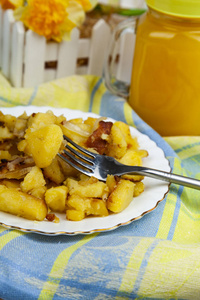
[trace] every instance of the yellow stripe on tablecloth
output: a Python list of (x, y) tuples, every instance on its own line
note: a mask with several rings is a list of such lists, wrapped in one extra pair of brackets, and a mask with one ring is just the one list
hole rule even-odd
[(132, 110), (127, 102), (125, 102), (124, 105), (124, 113), (125, 119), (127, 123), (128, 124), (132, 126), (134, 126), (134, 123), (132, 114)]
[(199, 143), (199, 137), (197, 136), (176, 136), (174, 137), (164, 137), (164, 138), (169, 145), (176, 151), (181, 148), (184, 148), (190, 145), (192, 145), (196, 143)]
[(152, 243), (153, 239), (151, 238), (143, 238), (138, 244), (133, 251), (129, 261), (122, 279), (122, 281), (116, 297), (115, 300), (121, 299), (120, 293), (126, 293), (127, 295), (131, 293), (133, 290), (138, 274), (138, 272), (141, 266), (142, 261), (147, 250)]
[(3, 250), (1, 249), (9, 243), (9, 242), (15, 238), (16, 238), (22, 235), (23, 234), (25, 233), (15, 230), (11, 230), (13, 231), (10, 231), (6, 234), (0, 237), (0, 250)]
[(43, 289), (40, 294), (38, 300), (42, 300), (49, 299), (47, 300), (53, 299), (54, 295), (55, 294), (58, 287), (64, 271), (69, 260), (72, 254), (79, 248), (91, 240), (96, 236), (98, 235), (98, 233), (87, 236), (86, 236), (78, 242), (62, 251), (57, 258), (54, 263), (48, 278), (47, 282), (44, 283)]
[[(191, 243), (198, 243), (199, 241), (200, 234), (199, 230), (200, 226), (200, 207), (196, 209), (196, 214), (191, 211), (190, 212), (191, 207), (190, 206), (186, 207), (184, 203), (181, 203), (181, 206), (179, 214), (179, 218), (178, 218), (176, 227), (174, 232), (173, 241), (180, 243), (186, 244)], [(191, 201), (192, 203), (192, 198)]]
[[(171, 226), (173, 219), (175, 209), (176, 205), (177, 197), (177, 192), (178, 186), (174, 187), (175, 190), (174, 191), (171, 185), (170, 190), (171, 188), (171, 193), (167, 195), (166, 200), (166, 202), (160, 223), (159, 228), (157, 233), (156, 238), (165, 239), (167, 239)], [(179, 159), (174, 159), (174, 161), (173, 172), (178, 173), (181, 171), (181, 168)]]
[(199, 245), (194, 243), (185, 245), (181, 243), (177, 243), (169, 241), (161, 240), (150, 256), (138, 293), (140, 299), (147, 296), (152, 299), (199, 299), (200, 273), (200, 264), (197, 258), (200, 254)]
[(200, 153), (200, 145), (196, 145), (192, 147), (190, 147), (187, 149), (183, 149), (181, 150), (177, 153), (181, 159), (186, 159), (194, 156)]

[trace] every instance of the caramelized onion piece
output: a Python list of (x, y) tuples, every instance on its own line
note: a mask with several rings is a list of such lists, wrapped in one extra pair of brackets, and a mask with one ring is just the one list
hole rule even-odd
[(9, 162), (2, 162), (0, 165), (0, 179), (20, 179), (24, 177), (32, 168), (35, 164), (32, 158), (30, 157), (20, 157), (20, 156)]
[(80, 136), (89, 137), (90, 133), (81, 129), (79, 126), (74, 124), (70, 122), (65, 122), (64, 125), (67, 129), (71, 131), (80, 135)]

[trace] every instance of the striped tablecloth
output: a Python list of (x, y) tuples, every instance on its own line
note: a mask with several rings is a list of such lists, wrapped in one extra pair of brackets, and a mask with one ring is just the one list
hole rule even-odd
[[(110, 232), (96, 233), (89, 235), (63, 236), (46, 236), (33, 233), (25, 233), (0, 227), (0, 298), (5, 300), (22, 299), (67, 299), (71, 300), (86, 299), (104, 300), (109, 299), (199, 299), (200, 281), (200, 191), (171, 184), (169, 193), (156, 209), (139, 220)], [(123, 121), (132, 126), (136, 126), (140, 131), (150, 136), (164, 151), (174, 172), (186, 175), (200, 179), (200, 137), (171, 137), (163, 139), (138, 117), (125, 101), (110, 94), (106, 89), (101, 79), (93, 76), (73, 76), (42, 85), (32, 89), (17, 89), (10, 87), (9, 83), (1, 76), (0, 81), (0, 107), (7, 107), (25, 105), (64, 107), (85, 111), (89, 111)]]

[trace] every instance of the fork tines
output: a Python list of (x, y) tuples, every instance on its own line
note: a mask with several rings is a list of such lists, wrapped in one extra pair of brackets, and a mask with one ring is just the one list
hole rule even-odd
[[(91, 172), (92, 174), (94, 170), (94, 158), (98, 155), (80, 146), (75, 143), (69, 138), (67, 136), (63, 135), (64, 139), (68, 142), (65, 146), (69, 151), (68, 151), (64, 149), (63, 151), (65, 155), (58, 153), (58, 156), (61, 158), (70, 165), (82, 173), (91, 176)], [(69, 146), (70, 143), (73, 147)]]

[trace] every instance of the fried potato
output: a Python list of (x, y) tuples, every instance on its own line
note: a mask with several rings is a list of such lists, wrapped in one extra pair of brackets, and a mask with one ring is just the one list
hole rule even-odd
[(102, 198), (104, 194), (104, 190), (106, 189), (106, 184), (95, 179), (94, 183), (89, 180), (87, 181), (77, 181), (73, 179), (69, 178), (68, 178), (66, 182), (66, 184), (69, 189), (69, 194), (71, 195), (75, 194), (81, 197), (85, 197)]
[(107, 208), (111, 211), (115, 213), (118, 213), (125, 209), (131, 202), (133, 198), (134, 193), (134, 189), (135, 185), (133, 182), (127, 180), (121, 179), (120, 179), (113, 191), (108, 198), (107, 203)]
[(39, 168), (44, 168), (49, 166), (52, 162), (54, 158), (57, 154), (63, 140), (63, 134), (61, 129), (58, 125), (52, 124), (38, 129), (32, 132), (30, 130), (25, 136), (27, 144), (25, 149), (25, 153), (32, 156), (36, 164)]
[(41, 128), (48, 125), (55, 124), (57, 118), (56, 117), (51, 111), (47, 111), (46, 113), (33, 113), (28, 120), (28, 127), (29, 127), (36, 130), (37, 129)]
[(31, 191), (33, 189), (43, 186), (45, 186), (46, 182), (43, 176), (41, 169), (36, 166), (34, 166), (31, 170), (25, 177), (23, 181), (21, 182), (20, 186), (22, 191), (26, 193), (27, 192)]
[(108, 148), (108, 155), (113, 157), (119, 159), (123, 156), (125, 155), (127, 148), (127, 143), (124, 135), (122, 131), (121, 131), (119, 127), (115, 126), (115, 124), (114, 123), (111, 129), (110, 140), (110, 142)]
[(47, 190), (45, 194), (45, 200), (48, 206), (52, 211), (57, 212), (65, 212), (66, 208), (66, 201), (68, 192), (68, 188), (65, 186), (60, 186), (56, 187), (53, 187)]
[(84, 219), (85, 217), (85, 212), (83, 211), (81, 211), (73, 209), (67, 209), (66, 212), (66, 218), (71, 221), (80, 221)]
[(139, 147), (138, 143), (137, 138), (133, 138), (131, 135), (129, 126), (123, 122), (119, 121), (117, 121), (113, 124), (117, 127), (118, 127), (123, 134), (127, 144), (127, 148), (130, 149), (137, 150)]
[(4, 150), (0, 150), (0, 160), (4, 159), (9, 160), (11, 160), (12, 157), (10, 153), (8, 152), (10, 151)]
[(136, 197), (140, 195), (144, 190), (144, 183), (141, 181), (137, 182), (135, 182), (134, 195), (132, 196)]
[[(71, 220), (78, 221), (78, 219), (84, 215), (85, 216), (90, 215), (103, 216), (101, 217), (106, 216), (108, 215), (108, 211), (106, 207), (106, 203), (102, 200), (100, 199), (92, 198), (80, 197), (79, 195), (75, 194), (72, 195), (68, 197), (67, 204), (68, 208), (66, 212), (67, 218)], [(78, 214), (74, 213), (73, 216), (71, 210), (75, 211), (74, 210), (83, 212), (82, 214)]]
[(56, 156), (52, 161), (50, 165), (43, 169), (43, 170), (45, 177), (49, 179), (59, 185), (60, 184), (65, 180), (65, 176), (64, 175), (58, 159)]
[(13, 133), (9, 131), (8, 127), (4, 127), (0, 126), (0, 142), (6, 140), (11, 139), (15, 138), (14, 137)]
[(32, 196), (22, 192), (15, 189), (9, 188), (5, 186), (1, 185), (0, 186), (0, 209), (1, 211), (16, 215), (30, 220), (36, 220), (40, 221), (44, 220), (47, 214), (47, 206), (44, 200), (36, 198)]
[[(118, 159), (119, 162), (126, 165), (138, 166), (142, 166), (142, 159), (140, 153), (139, 154), (137, 150), (128, 149), (124, 156), (120, 159)], [(134, 175), (126, 174), (122, 176), (125, 180), (126, 179), (130, 180), (134, 182), (141, 181), (144, 177), (140, 175)]]

